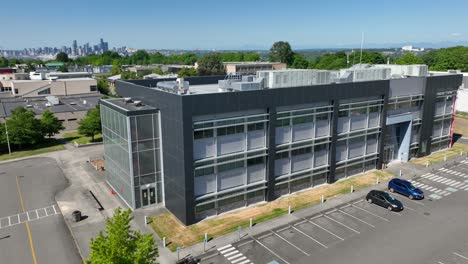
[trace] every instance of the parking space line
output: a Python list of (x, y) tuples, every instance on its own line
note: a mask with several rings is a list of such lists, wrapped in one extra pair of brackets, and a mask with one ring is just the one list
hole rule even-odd
[(359, 218), (345, 212), (341, 210), (338, 210), (342, 213), (359, 221), (372, 227), (373, 228), (375, 228), (375, 226)]
[(292, 228), (298, 232), (302, 234), (312, 240), (325, 248), (329, 248), (326, 245), (320, 242), (314, 238), (303, 232), (297, 228), (293, 226), (290, 227)]
[(445, 264), (445, 263), (438, 261), (438, 264)]
[(452, 252), (453, 254), (461, 258), (468, 260), (468, 257), (462, 255), (456, 252)]
[(367, 210), (356, 205), (353, 205), (353, 207), (354, 207), (370, 214), (383, 220), (388, 222), (390, 220), (383, 217), (373, 213)]
[(341, 237), (332, 232), (317, 224), (312, 221), (309, 220), (308, 222), (316, 226), (330, 234), (334, 236), (343, 241), (345, 240)]
[(308, 256), (310, 256), (310, 254), (309, 254), (291, 242), (284, 238), (282, 236), (275, 232), (271, 230), (271, 232), (281, 239), (295, 248), (300, 251), (304, 254)]
[(347, 225), (340, 222), (332, 218), (327, 215), (325, 215), (326, 219), (327, 217), (328, 219), (333, 221), (340, 225), (341, 225), (358, 234), (360, 234), (360, 232), (352, 228)]
[(291, 264), (288, 262), (280, 256), (266, 246), (258, 240), (253, 237), (252, 237), (257, 243), (266, 249), (274, 255), (280, 259), (287, 264)]
[(240, 264), (246, 264), (250, 262), (250, 260), (245, 260), (239, 263)]
[(313, 220), (319, 218), (323, 216), (323, 214), (318, 214), (320, 215), (317, 215), (308, 219)]

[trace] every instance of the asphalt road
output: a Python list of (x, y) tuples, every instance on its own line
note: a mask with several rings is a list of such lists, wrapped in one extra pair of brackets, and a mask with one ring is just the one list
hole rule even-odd
[(0, 164), (0, 263), (37, 264), (48, 263), (82, 263), (74, 243), (61, 214), (55, 202), (55, 194), (67, 187), (67, 182), (54, 160), (46, 158), (36, 158), (9, 163)]
[(397, 194), (393, 195), (404, 203), (405, 209), (401, 212), (390, 212), (384, 208), (368, 203), (362, 198), (316, 215), (311, 215), (302, 220), (292, 216), (289, 225), (281, 226), (265, 233), (248, 237), (234, 244), (216, 249), (218, 254), (208, 253), (214, 257), (204, 259), (201, 263), (230, 263), (234, 264), (263, 263), (345, 263), (353, 264), (372, 263), (423, 263), (446, 264), (468, 264), (468, 160), (464, 161), (413, 179), (414, 184), (425, 191), (426, 199), (419, 201), (414, 201)]

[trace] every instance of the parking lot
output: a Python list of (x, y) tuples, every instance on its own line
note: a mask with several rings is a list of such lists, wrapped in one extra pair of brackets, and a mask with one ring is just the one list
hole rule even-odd
[(339, 206), (319, 214), (301, 217), (294, 213), (290, 217), (289, 224), (251, 237), (246, 229), (243, 240), (216, 249), (203, 255), (202, 263), (231, 263), (236, 264), (259, 263), (310, 263), (314, 262), (323, 263), (434, 263), (439, 264), (468, 263), (468, 229), (466, 228), (468, 192), (468, 160), (461, 161), (412, 179), (413, 184), (423, 190), (426, 196), (424, 200), (411, 200), (398, 194), (393, 195), (404, 203), (405, 209), (400, 212), (393, 212), (366, 201), (365, 197)]
[(0, 164), (0, 263), (7, 263), (82, 263), (69, 231), (64, 222), (63, 217), (55, 201), (55, 194), (67, 187), (67, 182), (54, 160), (46, 158), (37, 158)]

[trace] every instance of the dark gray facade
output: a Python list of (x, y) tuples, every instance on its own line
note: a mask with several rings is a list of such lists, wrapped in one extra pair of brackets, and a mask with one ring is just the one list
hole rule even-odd
[[(164, 173), (164, 194), (165, 206), (185, 224), (194, 224), (198, 219), (195, 214), (196, 196), (194, 182), (194, 120), (199, 116), (212, 115), (261, 109), (267, 114), (266, 130), (266, 175), (265, 200), (269, 201), (275, 199), (275, 182), (278, 186), (275, 174), (275, 157), (277, 148), (276, 139), (276, 123), (278, 109), (290, 106), (324, 102), (332, 106), (329, 120), (330, 130), (327, 160), (328, 158), (327, 183), (335, 182), (336, 168), (348, 166), (347, 160), (337, 166), (337, 142), (348, 137), (352, 138), (354, 132), (339, 133), (338, 128), (341, 105), (348, 101), (351, 109), (355, 101), (363, 100), (378, 101), (377, 108), (380, 124), (374, 128), (366, 130), (375, 132), (378, 143), (378, 150), (375, 156), (374, 167), (381, 168), (383, 161), (383, 156), (377, 153), (383, 153), (384, 147), (383, 141), (387, 119), (387, 111), (391, 90), (391, 80), (387, 80), (333, 84), (236, 92), (232, 92), (186, 95), (178, 95), (151, 88), (156, 86), (157, 80), (138, 80), (134, 81), (116, 81), (116, 91), (119, 95), (141, 101), (145, 104), (156, 108), (159, 113), (162, 131), (162, 150)], [(424, 101), (422, 105), (422, 119), (419, 139), (416, 145), (425, 146), (414, 148), (418, 156), (423, 156), (431, 153), (432, 123), (435, 112), (435, 103), (438, 97), (437, 93), (448, 91), (455, 91), (461, 85), (462, 75), (427, 76), (422, 80)], [(213, 83), (225, 78), (223, 76), (187, 78), (191, 85)], [(353, 110), (349, 110), (349, 119), (353, 118)], [(349, 148), (353, 143), (350, 139), (346, 139)], [(367, 108), (367, 115), (371, 115), (369, 102)], [(368, 168), (361, 165), (360, 173)], [(356, 166), (350, 164), (348, 176), (351, 172), (351, 166)], [(362, 164), (369, 162), (362, 158)], [(367, 138), (375, 138), (362, 134)]]

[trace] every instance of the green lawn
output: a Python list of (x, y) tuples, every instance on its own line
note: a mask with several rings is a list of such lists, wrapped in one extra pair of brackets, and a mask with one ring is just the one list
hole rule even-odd
[(20, 158), (34, 155), (41, 154), (49, 152), (63, 150), (65, 149), (63, 145), (63, 144), (56, 140), (52, 140), (49, 142), (43, 143), (38, 145), (33, 149), (30, 148), (22, 150), (13, 150), (11, 155), (7, 154), (9, 153), (4, 154), (0, 154), (0, 161), (4, 161), (6, 160)]
[(91, 137), (89, 137), (82, 135), (77, 132), (68, 132), (63, 135), (63, 138), (67, 141), (71, 142), (75, 142), (75, 141), (79, 144), (84, 144), (96, 142), (102, 142), (102, 136), (101, 134), (95, 135), (94, 140), (93, 142), (91, 139)]

